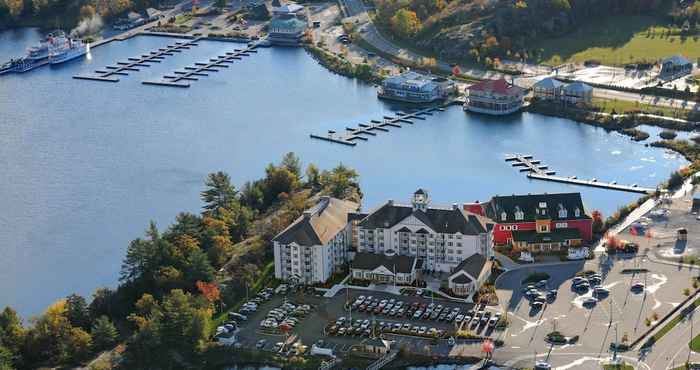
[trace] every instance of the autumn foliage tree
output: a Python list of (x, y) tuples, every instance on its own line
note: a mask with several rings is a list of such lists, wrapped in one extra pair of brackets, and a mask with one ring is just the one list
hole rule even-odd
[(592, 220), (592, 229), (594, 233), (600, 233), (602, 230), (604, 223), (602, 213), (598, 210), (593, 210), (591, 214)]
[(421, 29), (421, 23), (417, 16), (415, 12), (407, 9), (399, 9), (394, 15), (391, 19), (390, 23), (393, 31), (401, 37), (405, 38), (409, 38), (415, 36)]

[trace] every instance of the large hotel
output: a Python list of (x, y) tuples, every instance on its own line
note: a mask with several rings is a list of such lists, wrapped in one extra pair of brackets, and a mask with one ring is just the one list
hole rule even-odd
[(276, 278), (303, 284), (324, 283), (334, 274), (348, 269), (353, 278), (377, 283), (412, 284), (421, 278), (423, 272), (448, 272), (447, 283), (454, 295), (471, 295), (489, 277), (494, 245), (511, 245), (514, 252), (525, 251), (539, 253), (576, 248), (591, 240), (591, 218), (586, 213), (579, 193), (497, 196), (485, 203), (461, 204), (444, 207), (432, 205), (427, 190), (418, 189), (408, 204), (401, 204), (390, 200), (368, 213), (361, 213), (357, 204), (328, 197), (321, 197), (319, 202), (273, 239)]

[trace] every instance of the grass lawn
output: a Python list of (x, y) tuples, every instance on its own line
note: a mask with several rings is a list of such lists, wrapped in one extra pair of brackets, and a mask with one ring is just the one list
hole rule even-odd
[(614, 364), (604, 364), (603, 367), (604, 370), (634, 370), (634, 368), (632, 365), (621, 363), (623, 364), (612, 365)]
[(636, 101), (598, 99), (593, 99), (593, 105), (601, 108), (601, 112), (610, 113), (614, 110), (618, 114), (624, 113), (628, 111), (641, 111), (645, 113), (661, 115), (669, 117), (674, 117), (683, 118), (687, 117), (688, 111), (680, 108), (677, 109), (668, 107), (657, 106), (648, 104), (640, 103)]
[(698, 335), (691, 340), (689, 344), (691, 350), (696, 352), (700, 352), (700, 335)]
[(542, 63), (555, 65), (567, 62), (582, 62), (590, 59), (597, 60), (607, 65), (617, 65), (645, 61), (653, 62), (675, 54), (681, 54), (693, 60), (700, 58), (700, 35), (680, 36), (678, 30), (669, 28), (661, 21), (653, 17), (643, 16), (616, 16), (590, 22), (583, 27), (572, 33), (563, 37), (541, 41), (533, 45), (533, 49), (543, 49)]
[(187, 12), (176, 16), (175, 20), (175, 24), (177, 25), (181, 25), (186, 23), (192, 19), (194, 17), (192, 13), (191, 12)]

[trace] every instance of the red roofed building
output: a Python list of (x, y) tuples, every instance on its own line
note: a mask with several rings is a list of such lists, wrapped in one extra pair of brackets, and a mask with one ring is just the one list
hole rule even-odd
[(525, 90), (508, 82), (502, 78), (497, 80), (486, 80), (475, 84), (467, 88), (467, 94), (464, 109), (466, 111), (496, 115), (501, 115), (510, 114), (518, 111), (522, 108)]

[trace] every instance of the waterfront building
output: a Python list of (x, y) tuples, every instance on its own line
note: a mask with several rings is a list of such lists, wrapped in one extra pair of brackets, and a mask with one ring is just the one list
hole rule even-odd
[(492, 264), (491, 260), (482, 254), (476, 253), (464, 260), (456, 267), (448, 278), (448, 287), (455, 296), (466, 297), (471, 295), (477, 291), (490, 276)]
[(423, 270), (449, 272), (465, 259), (474, 254), (479, 253), (490, 258), (492, 254), (491, 230), (493, 225), (485, 217), (462, 210), (456, 203), (451, 207), (439, 207), (431, 205), (427, 191), (420, 189), (413, 194), (411, 204), (399, 204), (390, 200), (370, 213), (357, 224), (358, 232), (358, 252), (383, 254), (390, 249), (401, 256), (411, 256), (423, 261), (421, 266)]
[(593, 88), (589, 85), (582, 82), (574, 82), (563, 87), (561, 99), (565, 104), (569, 104), (573, 105), (582, 104), (588, 105), (592, 103), (593, 92)]
[(353, 279), (369, 281), (376, 283), (406, 285), (412, 284), (419, 276), (419, 272), (422, 266), (422, 261), (410, 256), (398, 255), (392, 250), (387, 250), (382, 254), (378, 254), (363, 252), (356, 253), (351, 265), (351, 272)]
[(383, 98), (414, 103), (429, 103), (446, 98), (451, 88), (452, 84), (449, 80), (442, 78), (428, 76), (413, 71), (409, 71), (399, 75), (385, 78), (378, 92), (378, 97)]
[(293, 17), (278, 18), (274, 17), (270, 22), (269, 26), (268, 39), (272, 44), (294, 46), (299, 45), (306, 29), (307, 29), (308, 25), (306, 21), (299, 18)]
[(348, 214), (357, 210), (359, 206), (355, 203), (330, 197), (321, 197), (318, 203), (307, 211), (273, 239), (275, 277), (282, 280), (306, 284), (311, 284), (324, 282), (348, 263), (349, 257), (348, 249), (349, 241)]
[(693, 68), (693, 64), (686, 58), (680, 55), (676, 55), (663, 60), (661, 63), (661, 69), (659, 74), (659, 78), (666, 80), (671, 80), (679, 78), (692, 73)]
[(464, 110), (472, 112), (494, 115), (502, 115), (511, 114), (518, 111), (522, 108), (524, 98), (525, 90), (508, 82), (502, 78), (497, 80), (486, 80), (475, 84), (468, 87)]
[(502, 196), (495, 196), (488, 202), (482, 205), (484, 212), (495, 224), (493, 232), (494, 245), (513, 245), (514, 249), (534, 252), (552, 250), (558, 250), (562, 247), (580, 245), (591, 240), (592, 236), (592, 219), (586, 212), (580, 193), (561, 193), (549, 194), (537, 194)]
[(562, 94), (562, 91), (565, 85), (564, 83), (556, 79), (551, 77), (547, 77), (539, 81), (533, 85), (533, 96), (538, 99), (545, 100), (551, 100), (555, 101), (559, 100)]

